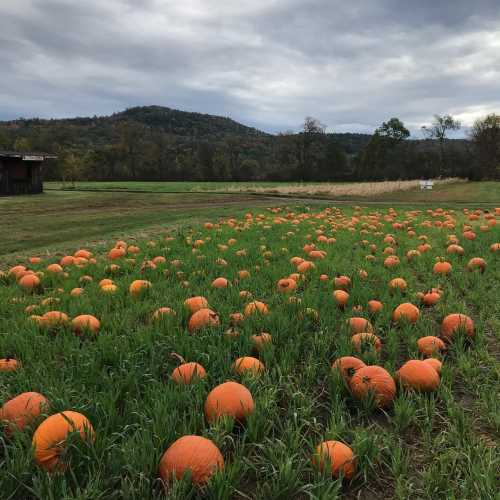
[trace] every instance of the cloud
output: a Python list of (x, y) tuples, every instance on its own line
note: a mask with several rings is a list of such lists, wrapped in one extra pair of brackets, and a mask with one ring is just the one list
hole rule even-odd
[(137, 105), (158, 104), (175, 108), (223, 115), (268, 131), (297, 129), (305, 115), (316, 116), (332, 130), (369, 132), (391, 116), (398, 116), (417, 133), (421, 125), (430, 121), (434, 113), (454, 113), (468, 126), (477, 117), (500, 109), (498, 86), (500, 74), (500, 13), (496, 0), (479, 0), (473, 3), (455, 0), (451, 9), (446, 2), (429, 1), (405, 2), (391, 0), (343, 2), (339, 0), (254, 0), (250, 3), (225, 0), (119, 0), (75, 2), (71, 0), (18, 0), (0, 3), (0, 120), (24, 116), (61, 117), (106, 114)]

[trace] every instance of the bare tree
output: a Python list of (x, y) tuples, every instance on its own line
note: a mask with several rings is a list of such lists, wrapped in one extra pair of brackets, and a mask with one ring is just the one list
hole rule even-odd
[(439, 141), (440, 161), (440, 177), (443, 173), (444, 167), (444, 144), (449, 131), (458, 130), (461, 128), (461, 123), (448, 114), (442, 116), (438, 115), (434, 115), (434, 120), (430, 126), (423, 126), (422, 131), (426, 137), (437, 140)]

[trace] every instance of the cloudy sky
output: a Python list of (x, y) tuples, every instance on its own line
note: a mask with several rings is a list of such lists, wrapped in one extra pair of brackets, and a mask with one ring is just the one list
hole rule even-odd
[(500, 112), (500, 0), (212, 0), (0, 0), (0, 120), (22, 117), (66, 117), (110, 114), (130, 106), (156, 104), (180, 109), (223, 115), (267, 131), (296, 130), (306, 114), (319, 118), (330, 130), (370, 132), (385, 119), (398, 115), (415, 133), (437, 113), (455, 114), (466, 125), (488, 112)]

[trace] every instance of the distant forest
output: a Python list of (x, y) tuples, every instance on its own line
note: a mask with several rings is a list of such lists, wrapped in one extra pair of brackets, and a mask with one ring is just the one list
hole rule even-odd
[(363, 181), (447, 177), (464, 177), (472, 180), (500, 178), (500, 115), (490, 115), (476, 122), (468, 139), (448, 139), (448, 133), (461, 127), (451, 116), (435, 116), (431, 126), (422, 130), (425, 140), (409, 140), (410, 133), (399, 119), (392, 118), (382, 124), (373, 135), (350, 133), (326, 133), (326, 126), (307, 116), (299, 133), (287, 132), (271, 135), (224, 117), (181, 111), (158, 106), (137, 107), (106, 117), (63, 119), (21, 119), (0, 123), (0, 149), (19, 151), (38, 151), (57, 154), (59, 158), (48, 166), (44, 176), (48, 180), (150, 180), (173, 181), (182, 180), (241, 181)]

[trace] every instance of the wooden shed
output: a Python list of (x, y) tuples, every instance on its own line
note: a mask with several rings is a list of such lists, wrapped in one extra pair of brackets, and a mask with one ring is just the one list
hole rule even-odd
[(56, 156), (43, 153), (24, 153), (18, 152), (0, 151), (0, 195), (10, 195), (37, 194), (43, 192), (43, 165), (46, 160), (58, 158)]

